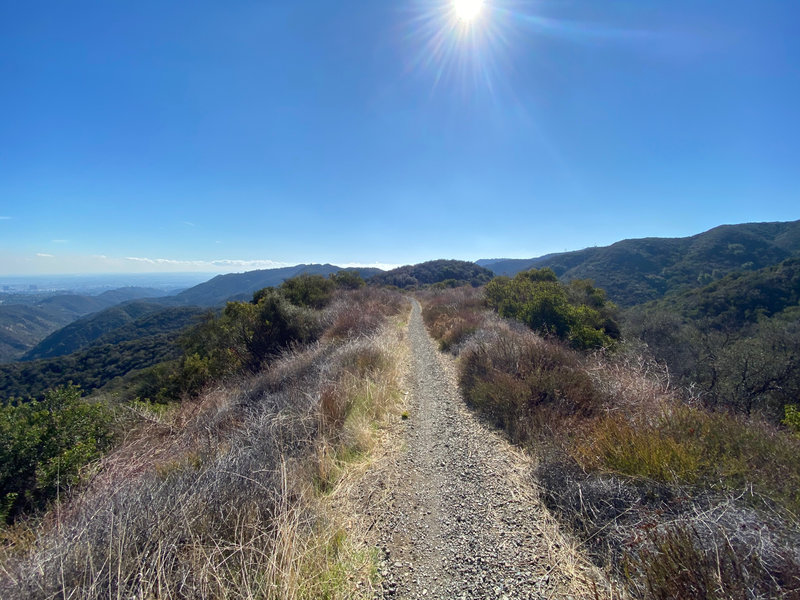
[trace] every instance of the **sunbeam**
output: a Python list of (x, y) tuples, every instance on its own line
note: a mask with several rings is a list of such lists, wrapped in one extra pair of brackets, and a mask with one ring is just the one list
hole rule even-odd
[(502, 14), (495, 11), (494, 3), (484, 0), (421, 0), (416, 3), (414, 16), (408, 25), (408, 37), (418, 49), (410, 62), (410, 69), (428, 72), (433, 75), (434, 88), (443, 84), (459, 86), (466, 94), (478, 88), (493, 91), (503, 70), (499, 67), (503, 63), (506, 47), (506, 40), (502, 30)]

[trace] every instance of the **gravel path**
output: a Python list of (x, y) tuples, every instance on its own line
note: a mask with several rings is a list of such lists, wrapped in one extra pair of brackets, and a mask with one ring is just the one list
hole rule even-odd
[(378, 487), (384, 492), (368, 502), (385, 560), (381, 569), (383, 598), (560, 598), (594, 597), (586, 583), (585, 569), (565, 545), (530, 484), (530, 462), (513, 448), (496, 432), (485, 427), (465, 408), (457, 390), (454, 359), (437, 351), (422, 322), (419, 304), (414, 300), (408, 335), (410, 347), (408, 418), (398, 433), (401, 449), (381, 475)]

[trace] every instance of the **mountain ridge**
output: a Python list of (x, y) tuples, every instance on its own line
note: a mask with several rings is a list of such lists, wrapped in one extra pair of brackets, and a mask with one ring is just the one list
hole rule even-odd
[(656, 299), (670, 292), (704, 284), (739, 270), (757, 270), (800, 254), (800, 220), (788, 222), (769, 222), (719, 226), (695, 235), (679, 238), (646, 237), (622, 240), (608, 246), (594, 247), (568, 252), (550, 254), (530, 259), (481, 259), (491, 261), (490, 269), (497, 275), (512, 276), (518, 272), (534, 268), (550, 267), (561, 279), (592, 279), (597, 286), (603, 288), (613, 300), (623, 305), (633, 305)]

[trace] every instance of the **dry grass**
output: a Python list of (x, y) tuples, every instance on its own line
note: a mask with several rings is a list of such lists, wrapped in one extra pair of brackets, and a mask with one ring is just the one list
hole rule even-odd
[(800, 475), (797, 439), (766, 423), (708, 411), (674, 392), (667, 369), (631, 350), (608, 354), (581, 355), (512, 324), (482, 316), (465, 317), (465, 310), (479, 311), (477, 302), (452, 295), (432, 301), (427, 323), (433, 335), (445, 338), (464, 321), (484, 321), (454, 351), (459, 357), (461, 387), (469, 404), (538, 457), (535, 475), (543, 500), (560, 522), (577, 534), (594, 560), (618, 576), (625, 593), (644, 598), (735, 598), (800, 597), (800, 529), (796, 516), (800, 511)]
[[(391, 346), (396, 335), (391, 325), (371, 326), (348, 339), (332, 335), (320, 344), (285, 354), (262, 373), (225, 388), (212, 389), (166, 414), (156, 414), (139, 405), (137, 418), (130, 418), (128, 436), (117, 450), (105, 458), (89, 488), (70, 502), (63, 503), (39, 521), (4, 531), (0, 594), (4, 599), (29, 598), (345, 598), (371, 597), (375, 558), (357, 528), (332, 501), (356, 456), (366, 456), (374, 442), (373, 423), (398, 396)], [(385, 323), (392, 305), (375, 315), (373, 309), (361, 307), (364, 321)], [(315, 478), (325, 477), (324, 495)]]
[(423, 302), (423, 318), (426, 326), (432, 335), (439, 343), (440, 349), (457, 355), (461, 345), (474, 333), (486, 324), (491, 317), (489, 312), (484, 310), (484, 303), (481, 291), (475, 288), (465, 286), (446, 290), (429, 290), (418, 294)]

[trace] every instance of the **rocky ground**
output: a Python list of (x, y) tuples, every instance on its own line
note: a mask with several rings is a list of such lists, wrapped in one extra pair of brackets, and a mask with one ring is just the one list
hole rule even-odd
[(601, 598), (599, 576), (564, 537), (539, 501), (530, 476), (530, 459), (510, 446), (501, 434), (480, 423), (460, 400), (452, 357), (439, 352), (424, 328), (418, 303), (414, 302), (408, 333), (409, 351), (407, 416), (393, 434), (394, 442), (382, 460), (377, 461), (369, 492), (361, 493), (361, 508), (371, 521), (375, 543), (383, 552), (379, 598)]

